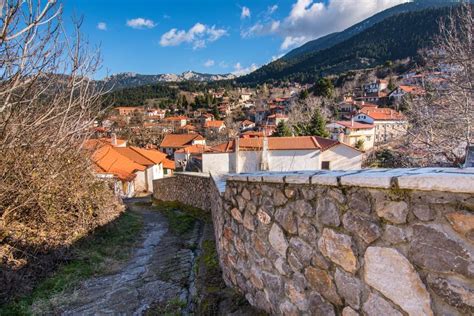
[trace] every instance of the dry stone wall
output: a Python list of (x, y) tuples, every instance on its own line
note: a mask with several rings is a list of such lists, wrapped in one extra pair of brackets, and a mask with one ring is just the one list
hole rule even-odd
[(218, 245), (226, 283), (243, 292), (250, 303), (272, 314), (291, 315), (474, 315), (474, 171), (426, 170), (396, 170), (388, 172), (380, 171), (378, 176), (372, 172), (342, 173), (251, 174), (230, 176), (220, 206), (213, 208), (214, 223), (217, 229)]
[(243, 293), (251, 304), (274, 315), (374, 315), (474, 315), (474, 170), (438, 169), (397, 169), (389, 170), (338, 172), (255, 173), (228, 176), (225, 184), (207, 177), (182, 174), (172, 178), (155, 181), (155, 197), (164, 200), (176, 200), (212, 211), (219, 259), (226, 283)]

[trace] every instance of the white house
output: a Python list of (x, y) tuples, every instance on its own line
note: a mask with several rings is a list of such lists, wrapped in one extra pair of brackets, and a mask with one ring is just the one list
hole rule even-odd
[(388, 85), (388, 81), (383, 79), (380, 79), (367, 84), (366, 84), (363, 86), (365, 94), (366, 93), (376, 93), (381, 91), (387, 89)]
[(202, 171), (214, 173), (234, 173), (264, 171), (290, 171), (327, 169), (332, 170), (348, 170), (361, 168), (362, 153), (356, 149), (336, 141), (314, 136), (306, 136), (302, 137), (282, 137), (240, 138), (211, 148), (210, 152), (203, 152), (202, 157)]
[(426, 93), (424, 89), (422, 87), (418, 86), (401, 85), (388, 94), (389, 99), (394, 102), (400, 102), (405, 95), (409, 95), (416, 98), (421, 96), (425, 94)]
[(98, 140), (89, 140), (84, 144), (84, 148), (88, 151), (94, 164), (94, 171), (97, 177), (113, 183), (116, 194), (125, 197), (131, 197), (140, 192), (153, 192), (153, 180), (158, 179), (171, 174), (170, 168), (174, 170), (174, 163), (170, 166), (169, 161), (164, 154), (156, 150), (133, 147), (117, 147), (105, 142)]

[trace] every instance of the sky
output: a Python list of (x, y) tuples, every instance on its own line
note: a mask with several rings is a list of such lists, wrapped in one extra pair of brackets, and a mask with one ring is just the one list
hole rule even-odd
[(72, 16), (83, 16), (84, 20), (82, 30), (91, 45), (99, 47), (102, 55), (102, 69), (95, 75), (100, 78), (113, 74), (124, 72), (131, 72), (143, 74), (180, 73), (190, 70), (205, 73), (234, 73), (240, 75), (251, 71), (281, 56), (308, 41), (336, 31), (340, 31), (381, 11), (408, 0), (250, 0), (79, 0), (63, 0), (65, 22)]

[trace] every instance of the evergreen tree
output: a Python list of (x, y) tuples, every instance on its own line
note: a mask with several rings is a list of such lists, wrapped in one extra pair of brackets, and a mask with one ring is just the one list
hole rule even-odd
[(327, 97), (325, 98), (330, 98), (333, 96), (334, 92), (334, 86), (331, 80), (327, 78), (320, 78), (316, 83), (314, 87), (314, 94), (318, 96)]
[(219, 120), (220, 118), (220, 114), (218, 108), (217, 104), (216, 106), (215, 104), (212, 108), (212, 113), (214, 116), (215, 120)]
[(309, 123), (309, 125), (307, 129), (307, 132), (309, 136), (318, 136), (327, 138), (329, 135), (328, 131), (326, 129), (326, 122), (319, 109), (316, 109), (313, 114)]
[(278, 124), (276, 130), (272, 135), (272, 136), (277, 137), (283, 137), (292, 136), (292, 134), (291, 130), (287, 124), (286, 125), (285, 121), (281, 120)]
[(308, 90), (305, 89), (301, 91), (299, 97), (300, 100), (304, 100), (308, 98), (309, 94)]

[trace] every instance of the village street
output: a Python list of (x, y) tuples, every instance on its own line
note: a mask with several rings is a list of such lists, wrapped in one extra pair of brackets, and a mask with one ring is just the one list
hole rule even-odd
[(154, 305), (164, 304), (170, 300), (179, 305), (190, 307), (190, 293), (189, 289), (193, 283), (193, 275), (192, 270), (196, 255), (195, 250), (203, 229), (203, 223), (196, 221), (192, 230), (178, 240), (178, 236), (171, 233), (165, 216), (146, 205), (147, 197), (125, 201), (130, 210), (143, 216), (144, 226), (140, 242), (129, 261), (116, 273), (87, 280), (81, 283), (71, 295), (67, 304), (59, 309), (61, 314), (68, 315), (101, 315), (110, 314), (139, 315)]

